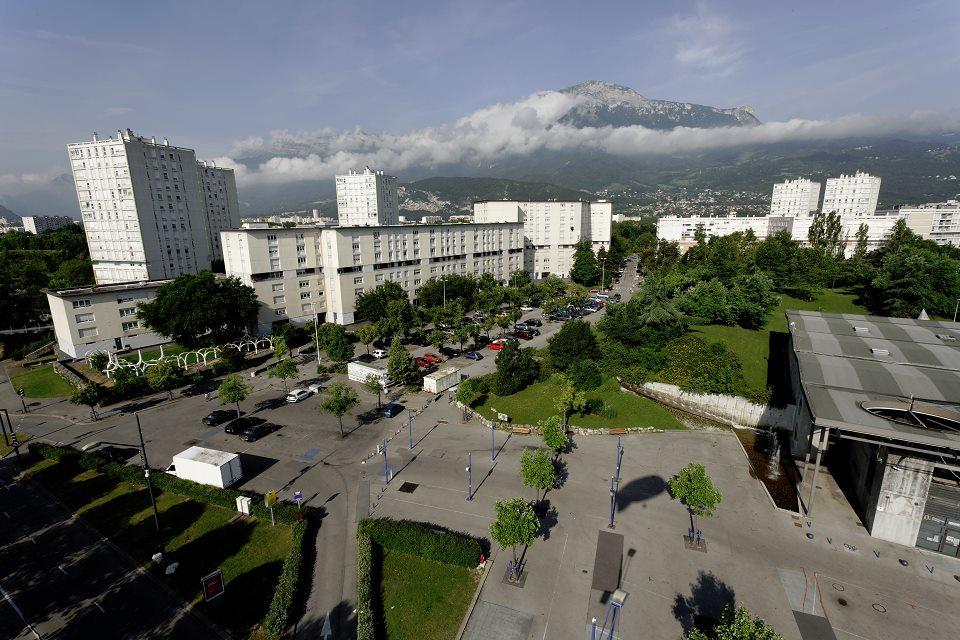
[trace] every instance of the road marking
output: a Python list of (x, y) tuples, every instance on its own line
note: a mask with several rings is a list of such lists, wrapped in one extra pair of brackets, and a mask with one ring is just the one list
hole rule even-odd
[(457, 510), (421, 503), (414, 501), (406, 500), (386, 495), (384, 497), (395, 501), (412, 504), (428, 508), (446, 511), (459, 514), (491, 520), (495, 520), (495, 518), (493, 517), (470, 513)]
[(105, 611), (97, 601), (94, 601), (93, 604), (103, 613), (105, 613)]
[(26, 626), (32, 633), (37, 640), (42, 640), (40, 635), (28, 621), (27, 621), (22, 612), (7, 592), (3, 588), (0, 584), (0, 594), (2, 594), (4, 598), (11, 606)]
[(62, 565), (58, 565), (58, 569), (65, 575), (67, 575), (67, 573), (64, 569)]

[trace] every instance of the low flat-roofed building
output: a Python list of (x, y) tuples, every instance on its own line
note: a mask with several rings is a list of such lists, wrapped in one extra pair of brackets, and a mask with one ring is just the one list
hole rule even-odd
[(790, 375), (798, 413), (791, 441), (792, 454), (812, 460), (813, 478), (807, 509), (814, 508), (817, 475), (823, 454), (828, 454), (832, 464), (848, 476), (849, 487), (867, 530), (876, 537), (956, 556), (960, 551), (960, 490), (955, 473), (960, 470), (960, 323), (793, 310), (786, 314), (790, 333)]
[(137, 304), (152, 300), (158, 287), (171, 280), (151, 281), (102, 285), (46, 292), (59, 351), (69, 358), (83, 358), (96, 351), (113, 352), (121, 350), (149, 347), (170, 341), (144, 327), (137, 317)]

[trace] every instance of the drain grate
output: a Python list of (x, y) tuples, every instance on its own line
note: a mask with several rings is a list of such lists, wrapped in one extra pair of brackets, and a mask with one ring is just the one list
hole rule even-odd
[(417, 489), (419, 485), (415, 483), (408, 482), (404, 482), (399, 489), (400, 492), (409, 493), (413, 493)]

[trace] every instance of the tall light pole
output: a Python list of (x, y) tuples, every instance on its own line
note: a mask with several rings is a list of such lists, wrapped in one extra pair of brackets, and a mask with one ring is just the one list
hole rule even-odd
[(608, 528), (615, 529), (615, 519), (616, 503), (619, 485), (621, 464), (623, 453), (623, 448), (620, 440), (620, 436), (618, 436), (616, 452), (616, 464), (615, 475), (611, 478), (610, 493), (610, 510)]
[(321, 361), (320, 354), (319, 335), (318, 326), (319, 324), (318, 319), (318, 315), (315, 302), (311, 301), (311, 306), (313, 310), (314, 315), (315, 333), (315, 342), (317, 358), (317, 362), (319, 365)]
[(468, 493), (467, 500), (472, 502), (472, 453), (468, 451), (468, 464), (466, 468), (468, 484)]
[(953, 318), (954, 323), (955, 322), (957, 321), (958, 311), (960, 311), (960, 299), (958, 299), (956, 304), (955, 306), (955, 310)]

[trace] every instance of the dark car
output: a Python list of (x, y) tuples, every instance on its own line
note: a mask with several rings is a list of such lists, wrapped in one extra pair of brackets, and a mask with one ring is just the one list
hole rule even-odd
[(228, 434), (240, 434), (249, 428), (263, 423), (266, 421), (262, 418), (249, 416), (245, 416), (236, 419), (226, 425), (224, 431)]
[(461, 355), (460, 351), (458, 349), (451, 347), (447, 347), (445, 346), (440, 349), (441, 354), (449, 358), (457, 357)]
[(249, 427), (240, 434), (240, 439), (247, 442), (253, 442), (279, 429), (278, 425), (272, 423), (264, 422)]
[(483, 359), (483, 355), (475, 351), (468, 351), (464, 353), (464, 357), (469, 360), (479, 361)]
[(404, 409), (403, 405), (396, 403), (391, 402), (382, 406), (380, 412), (382, 417), (387, 418), (392, 418), (400, 414)]
[(529, 319), (522, 322), (529, 327), (542, 327), (542, 321), (538, 319)]
[(208, 426), (217, 426), (226, 422), (235, 416), (235, 412), (227, 410), (216, 410), (202, 418), (202, 423)]
[(514, 336), (519, 339), (530, 340), (534, 337), (532, 333), (524, 330), (519, 330), (514, 333)]

